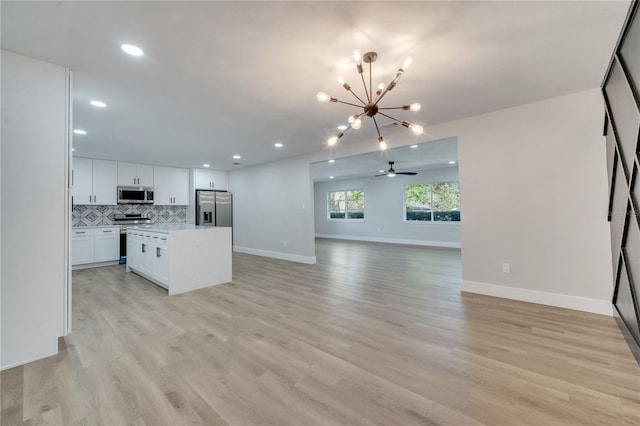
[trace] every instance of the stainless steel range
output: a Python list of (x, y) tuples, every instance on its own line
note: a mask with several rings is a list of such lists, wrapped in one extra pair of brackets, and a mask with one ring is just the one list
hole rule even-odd
[(142, 226), (150, 224), (151, 220), (150, 218), (139, 213), (134, 213), (132, 214), (117, 214), (114, 216), (113, 223), (120, 226), (120, 263), (126, 263), (127, 229), (130, 227), (138, 226)]

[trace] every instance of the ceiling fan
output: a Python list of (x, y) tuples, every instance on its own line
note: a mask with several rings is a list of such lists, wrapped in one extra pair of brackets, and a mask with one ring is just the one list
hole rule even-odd
[(397, 175), (417, 175), (417, 172), (396, 172), (392, 166), (396, 163), (392, 161), (389, 162), (390, 167), (388, 171), (382, 174), (376, 175), (375, 177), (383, 176), (392, 177), (396, 176)]

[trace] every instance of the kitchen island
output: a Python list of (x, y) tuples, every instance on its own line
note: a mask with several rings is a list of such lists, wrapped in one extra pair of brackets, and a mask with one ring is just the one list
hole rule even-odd
[(232, 281), (232, 227), (222, 227), (198, 226), (191, 224), (158, 224), (130, 228), (127, 232), (127, 272), (132, 271), (167, 289), (169, 296)]

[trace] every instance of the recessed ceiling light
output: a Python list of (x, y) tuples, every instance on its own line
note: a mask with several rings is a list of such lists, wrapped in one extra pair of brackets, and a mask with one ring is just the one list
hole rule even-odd
[(329, 179), (334, 179), (334, 176), (329, 176)]
[(133, 45), (127, 44), (121, 44), (121, 49), (125, 52), (133, 56), (141, 56), (145, 53), (138, 47)]
[(107, 106), (104, 102), (96, 100), (92, 100), (91, 99), (90, 104), (96, 107), (98, 107), (103, 108)]
[(82, 135), (86, 135), (88, 133), (84, 130), (80, 129), (74, 129), (73, 133), (74, 132), (76, 134)]
[(341, 126), (337, 126), (337, 129), (342, 131), (347, 129), (347, 126), (345, 125), (339, 125)]
[(411, 145), (410, 148), (414, 148), (412, 149), (418, 148), (418, 145)]
[(454, 164), (457, 162), (455, 161), (449, 161), (449, 164)]
[(242, 157), (239, 155), (235, 155), (234, 154), (233, 159), (239, 159)]
[(386, 171), (384, 170), (379, 170), (379, 173), (383, 173)]
[(275, 143), (274, 146), (277, 148), (282, 148), (284, 146), (283, 143), (277, 142), (279, 143)]
[(327, 161), (329, 162), (327, 163), (335, 163), (335, 159), (331, 159)]
[(206, 168), (210, 167), (210, 164), (203, 164), (202, 166)]

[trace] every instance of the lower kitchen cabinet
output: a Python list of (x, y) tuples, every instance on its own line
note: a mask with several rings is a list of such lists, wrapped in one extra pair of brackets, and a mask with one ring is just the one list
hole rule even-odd
[(128, 268), (136, 270), (138, 273), (151, 279), (162, 286), (168, 289), (169, 268), (168, 235), (163, 233), (150, 232), (146, 231), (129, 231), (127, 237), (127, 264)]
[(118, 261), (120, 256), (119, 244), (120, 244), (119, 226), (110, 226), (112, 227), (84, 228), (73, 228), (72, 233), (72, 266), (97, 264), (101, 264), (105, 262), (111, 262)]

